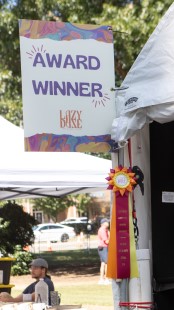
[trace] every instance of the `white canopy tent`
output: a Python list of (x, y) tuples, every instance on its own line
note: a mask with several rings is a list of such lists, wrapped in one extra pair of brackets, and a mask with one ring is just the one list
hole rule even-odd
[(12, 124), (0, 116), (0, 159), (0, 200), (6, 199), (23, 198), (32, 198), (42, 196), (42, 197), (46, 196), (59, 197), (77, 192), (88, 192), (107, 189), (107, 181), (105, 180), (112, 165), (111, 161), (104, 159), (81, 153), (72, 153), (24, 152), (24, 134), (22, 129)]
[[(113, 120), (111, 138), (123, 145), (128, 139), (130, 139), (131, 153), (126, 144), (125, 144), (124, 155), (124, 164), (130, 163), (130, 152), (131, 156), (132, 165), (137, 165), (144, 172), (144, 182), (145, 193), (142, 198), (140, 192), (135, 191), (134, 197), (139, 225), (139, 250), (149, 250), (149, 258), (152, 263), (152, 236), (151, 199), (152, 195), (157, 195), (153, 191), (151, 194), (151, 175), (150, 136), (148, 124), (154, 121), (162, 124), (174, 121), (174, 42), (173, 38), (174, 28), (174, 2), (168, 10), (152, 34), (140, 53), (116, 94), (117, 118)], [(148, 290), (151, 286), (151, 277), (147, 280), (146, 276), (140, 273), (141, 284), (129, 286), (130, 292), (129, 301), (151, 301), (152, 297)], [(174, 287), (174, 283), (160, 283), (160, 291), (168, 290)], [(153, 268), (149, 268), (149, 272), (155, 273)], [(156, 177), (164, 178), (160, 173)], [(159, 191), (163, 188), (162, 182)], [(160, 139), (160, 137), (155, 138)]]
[(168, 10), (154, 31), (138, 56), (123, 82), (120, 89), (116, 94), (117, 118), (113, 121), (112, 130), (112, 138), (117, 142), (126, 140), (133, 136), (138, 130), (143, 128), (145, 124), (154, 121), (161, 123), (166, 123), (174, 120), (174, 93), (173, 89), (174, 83), (174, 42), (173, 38), (174, 24), (174, 2)]

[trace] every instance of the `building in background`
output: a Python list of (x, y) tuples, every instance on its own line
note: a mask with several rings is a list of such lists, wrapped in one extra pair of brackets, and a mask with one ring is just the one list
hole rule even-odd
[[(100, 218), (105, 217), (110, 217), (111, 197), (111, 191), (107, 190), (105, 191), (101, 191), (90, 193), (91, 199), (87, 205), (85, 211), (83, 211), (79, 212), (76, 206), (74, 205), (58, 213), (56, 221), (60, 222), (68, 218), (77, 218), (81, 216), (87, 216), (90, 220), (95, 221), (100, 220)], [(36, 208), (33, 208), (31, 201), (32, 200), (27, 199), (25, 201), (24, 199), (22, 205), (24, 206), (24, 210), (32, 215), (37, 219), (39, 223), (43, 223), (50, 222), (50, 220), (46, 214), (41, 210)]]

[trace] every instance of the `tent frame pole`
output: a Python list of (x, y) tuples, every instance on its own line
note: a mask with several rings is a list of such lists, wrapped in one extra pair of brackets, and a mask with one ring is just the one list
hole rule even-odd
[[(119, 303), (122, 301), (127, 302), (128, 300), (128, 279), (123, 279), (120, 281), (117, 280), (119, 279), (112, 279), (112, 290), (114, 305), (114, 310), (119, 310), (123, 308), (121, 307), (120, 309)], [(112, 164), (112, 168), (115, 168), (118, 164), (118, 166), (120, 165), (124, 166), (124, 148), (121, 148), (117, 150), (117, 153), (111, 153)], [(128, 309), (124, 307), (124, 310)], [(111, 215), (112, 213), (112, 208), (111, 210)], [(118, 157), (117, 155), (118, 153)]]

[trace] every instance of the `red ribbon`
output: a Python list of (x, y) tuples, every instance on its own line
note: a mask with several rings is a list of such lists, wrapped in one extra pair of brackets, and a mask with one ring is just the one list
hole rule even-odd
[(119, 195), (121, 194), (116, 194), (116, 200), (115, 198), (116, 204), (116, 235), (117, 253), (116, 251), (117, 259), (117, 276), (122, 279), (131, 277), (130, 276), (130, 247), (129, 226), (129, 208), (128, 193), (123, 196)]

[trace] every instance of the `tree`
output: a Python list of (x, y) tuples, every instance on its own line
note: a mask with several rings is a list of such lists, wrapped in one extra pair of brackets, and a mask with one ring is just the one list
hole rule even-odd
[(87, 194), (78, 194), (74, 195), (75, 200), (76, 202), (76, 206), (79, 213), (84, 213), (84, 212), (88, 213), (87, 207), (92, 198), (91, 198), (90, 194), (86, 193)]
[(49, 198), (43, 198), (35, 199), (31, 202), (33, 202), (33, 207), (36, 209), (41, 210), (47, 215), (49, 220), (51, 219), (55, 222), (57, 221), (57, 217), (58, 213), (64, 210), (73, 205), (74, 205), (74, 200), (73, 196), (69, 196), (71, 195), (61, 198), (53, 198), (47, 197)]
[(12, 254), (15, 252), (15, 248), (18, 244), (19, 245), (23, 248), (24, 247), (32, 244), (33, 242), (34, 236), (32, 228), (37, 222), (32, 216), (25, 212), (23, 210), (22, 206), (19, 205), (14, 202), (9, 202), (4, 205), (5, 206), (0, 207), (0, 236), (1, 240), (0, 245), (0, 251), (4, 254), (9, 255), (7, 254)]
[(49, 220), (51, 219), (55, 222), (57, 221), (58, 213), (59, 213), (65, 210), (69, 207), (74, 205), (78, 208), (77, 209), (79, 212), (84, 211), (85, 207), (91, 198), (90, 198), (89, 194), (79, 194), (75, 195), (68, 195), (64, 197), (60, 198), (43, 198), (35, 199), (32, 201), (33, 205), (33, 207), (39, 210), (41, 210), (47, 215)]
[(9, 120), (18, 125), (22, 121), (21, 78), (20, 57), (18, 27), (18, 19), (22, 18), (31, 19), (59, 20), (80, 23), (105, 24), (112, 26), (114, 32), (115, 58), (115, 67), (117, 84), (120, 85), (135, 59), (162, 16), (173, 1), (169, 0), (164, 1), (148, 0), (75, 0), (71, 1), (67, 0), (47, 0), (43, 1), (39, 0), (0, 0), (0, 10), (0, 57), (1, 61), (0, 66), (0, 113)]
[(100, 24), (107, 24), (112, 26), (114, 37), (115, 64), (116, 80), (118, 86), (120, 85), (141, 50), (155, 28), (161, 18), (165, 13), (173, 1), (171, 0), (163, 1), (145, 0), (140, 1), (133, 1), (130, 3), (121, 7), (113, 6), (107, 3), (104, 4), (102, 14), (94, 19), (95, 23)]

